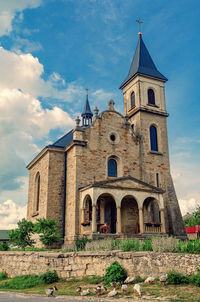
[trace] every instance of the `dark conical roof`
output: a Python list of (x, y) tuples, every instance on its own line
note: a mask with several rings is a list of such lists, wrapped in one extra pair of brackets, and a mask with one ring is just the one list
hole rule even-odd
[(137, 74), (141, 74), (149, 76), (160, 79), (167, 82), (167, 78), (158, 71), (146, 47), (143, 41), (142, 36), (143, 35), (139, 34), (139, 40), (137, 46), (131, 66), (127, 77), (120, 87), (120, 89), (132, 78)]
[(85, 104), (83, 112), (81, 116), (83, 117), (84, 116), (88, 116), (92, 117), (93, 115), (91, 111), (88, 99), (88, 95), (87, 93), (86, 98)]

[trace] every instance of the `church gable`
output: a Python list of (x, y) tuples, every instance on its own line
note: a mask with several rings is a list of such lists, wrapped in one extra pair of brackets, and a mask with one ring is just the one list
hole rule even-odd
[(94, 186), (104, 187), (111, 188), (131, 189), (149, 191), (154, 192), (161, 193), (165, 192), (160, 188), (158, 188), (154, 186), (148, 184), (144, 182), (130, 176), (126, 176), (128, 177), (123, 177), (115, 179), (110, 179), (100, 182), (95, 183)]

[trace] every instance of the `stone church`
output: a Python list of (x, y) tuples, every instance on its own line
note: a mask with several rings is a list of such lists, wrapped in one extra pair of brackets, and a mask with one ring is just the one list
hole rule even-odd
[(29, 180), (28, 206), (27, 219), (33, 221), (40, 217), (52, 218), (58, 221), (65, 244), (72, 242), (79, 237), (85, 236), (96, 239), (111, 237), (115, 238), (134, 237), (142, 238), (155, 235), (173, 235), (179, 238), (186, 238), (185, 230), (170, 172), (167, 129), (167, 120), (168, 114), (166, 108), (164, 86), (167, 78), (158, 71), (143, 41), (141, 32), (139, 32), (139, 39), (130, 69), (126, 78), (119, 88), (123, 91), (124, 115), (115, 110), (113, 99), (108, 102), (108, 108), (100, 113), (96, 107), (93, 114), (91, 110), (87, 94), (84, 108), (81, 118), (77, 117), (75, 128), (66, 134), (51, 145), (46, 146), (27, 166), (30, 173)]

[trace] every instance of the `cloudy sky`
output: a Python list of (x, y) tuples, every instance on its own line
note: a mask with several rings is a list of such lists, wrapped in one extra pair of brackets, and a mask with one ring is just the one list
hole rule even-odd
[(166, 96), (167, 108), (170, 115), (168, 119), (168, 128), (171, 168), (181, 209), (183, 214), (194, 209), (200, 201), (200, 122), (200, 91), (199, 87), (200, 51), (199, 29), (200, 25), (200, 2), (196, 0), (175, 0), (171, 1), (149, 0), (24, 0), (0, 0), (0, 134), (1, 139), (0, 152), (0, 229), (13, 228), (18, 220), (23, 218), (26, 214), (28, 183), (28, 172), (25, 167), (42, 148), (73, 127), (75, 118), (82, 110), (85, 99), (85, 88), (89, 87), (89, 97), (92, 110), (96, 105), (103, 111), (107, 106), (107, 101), (112, 97), (115, 101), (117, 110), (123, 113), (122, 94), (118, 88), (127, 75), (138, 39), (138, 25), (135, 20), (139, 17), (144, 21), (142, 28), (144, 41), (160, 72), (170, 80), (166, 83)]

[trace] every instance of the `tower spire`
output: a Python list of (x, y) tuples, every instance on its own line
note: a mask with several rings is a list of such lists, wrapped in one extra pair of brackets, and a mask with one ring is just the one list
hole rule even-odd
[(86, 99), (84, 108), (83, 112), (81, 116), (82, 116), (82, 126), (85, 127), (89, 126), (92, 122), (92, 119), (93, 115), (90, 108), (88, 97), (88, 88), (86, 88)]
[[(125, 80), (120, 87), (121, 90), (125, 85), (129, 83), (131, 79), (133, 79), (137, 74), (142, 75), (153, 78), (159, 79), (164, 82), (166, 82), (167, 78), (158, 71), (143, 41), (141, 32), (139, 32), (139, 38), (137, 46), (131, 65), (128, 75)], [(137, 21), (140, 27), (142, 22), (139, 18)], [(141, 31), (141, 26), (140, 29)]]
[(139, 25), (139, 31), (138, 35), (142, 35), (141, 29), (141, 25), (143, 22), (140, 18), (137, 20), (136, 21)]

